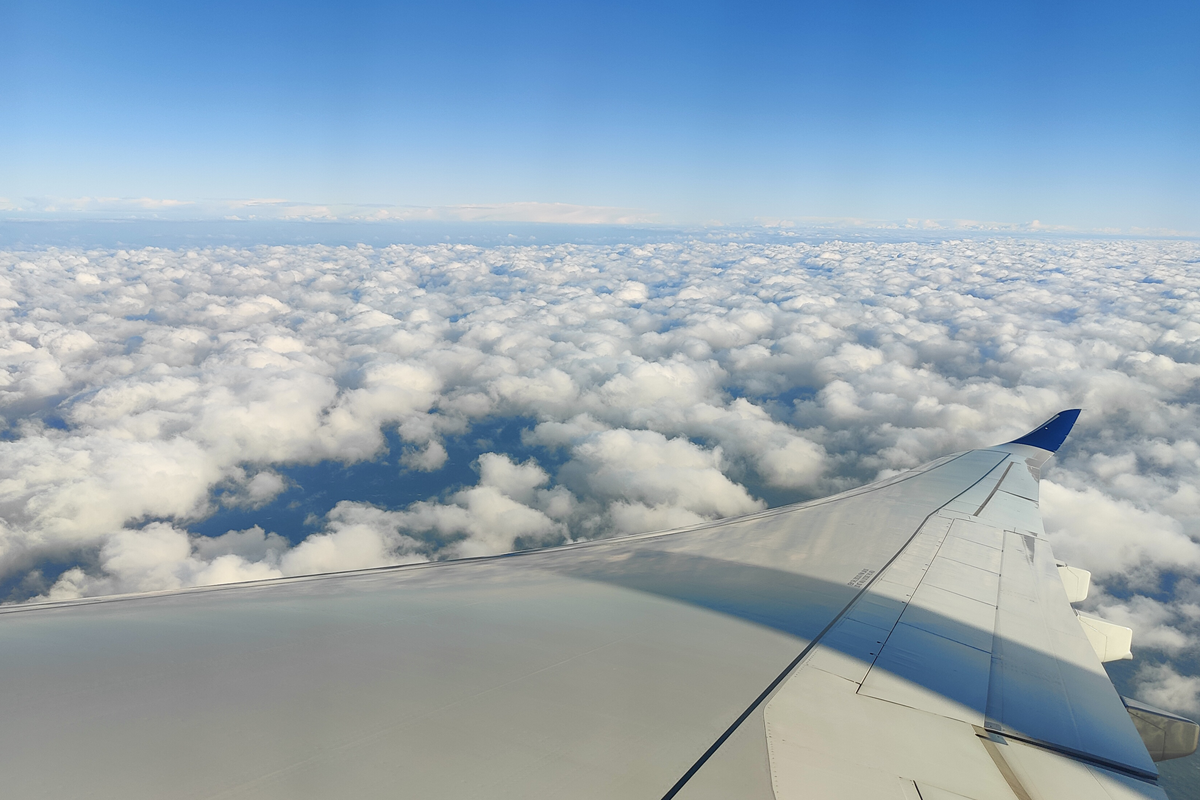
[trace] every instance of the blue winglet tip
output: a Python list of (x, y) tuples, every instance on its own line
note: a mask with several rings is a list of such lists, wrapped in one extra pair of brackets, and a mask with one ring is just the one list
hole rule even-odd
[(1051, 452), (1056, 452), (1061, 446), (1072, 429), (1080, 413), (1080, 409), (1068, 409), (1058, 413), (1034, 430), (1008, 443), (1033, 446)]

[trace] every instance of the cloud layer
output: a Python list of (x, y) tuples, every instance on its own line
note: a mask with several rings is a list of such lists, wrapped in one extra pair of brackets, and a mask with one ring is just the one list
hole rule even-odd
[[(1098, 587), (1091, 608), (1139, 630), (1139, 644), (1175, 661), (1142, 681), (1181, 708), (1197, 702), (1198, 681), (1188, 673), (1200, 639), (1200, 288), (1200, 246), (1186, 242), (1067, 241), (1006, 238), (917, 243), (753, 244), (732, 239), (650, 245), (499, 247), (439, 246), (0, 252), (0, 414), (0, 575), (14, 600), (158, 589), (487, 553), (694, 522), (763, 508), (765, 497), (809, 497), (836, 491), (954, 451), (1013, 438), (1064, 406), (1085, 408), (1075, 435), (1043, 482), (1045, 518), (1058, 556), (1094, 571)], [(342, 500), (311, 531), (248, 529), (206, 538), (188, 529), (220, 507), (260, 508), (287, 490), (287, 465), (375, 460), (396, 429), (408, 471), (439, 471), (447, 461), (447, 444), (496, 418), (528, 419), (522, 445), (543, 455), (526, 460), (500, 448), (479, 452), (476, 482), (396, 509)]]
[[(318, 202), (270, 197), (227, 199), (174, 199), (168, 198), (83, 196), (79, 197), (0, 197), (0, 220), (21, 221), (171, 220), (178, 221), (281, 221), (379, 223), (526, 223), (585, 226), (664, 225), (664, 215), (651, 209), (552, 202), (526, 201), (430, 206)], [(744, 219), (708, 220), (704, 226), (761, 233), (768, 230), (783, 236), (833, 236), (869, 232), (879, 235), (977, 235), (983, 233), (1011, 235), (1048, 233), (1084, 235), (1126, 235), (1140, 237), (1196, 237), (1196, 231), (1165, 228), (1127, 227), (1080, 228), (1034, 220), (1016, 222), (957, 218), (949, 219), (910, 218), (882, 219), (855, 217), (755, 217), (751, 223)], [(692, 235), (703, 235), (704, 228), (689, 227)], [(681, 232), (685, 229), (662, 227), (658, 230)]]

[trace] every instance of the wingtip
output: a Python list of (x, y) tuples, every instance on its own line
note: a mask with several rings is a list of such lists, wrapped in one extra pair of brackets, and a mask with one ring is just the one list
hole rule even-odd
[(1081, 409), (1067, 409), (1060, 412), (1035, 429), (1019, 438), (1007, 443), (1037, 447), (1052, 453), (1059, 449), (1072, 429), (1080, 413)]

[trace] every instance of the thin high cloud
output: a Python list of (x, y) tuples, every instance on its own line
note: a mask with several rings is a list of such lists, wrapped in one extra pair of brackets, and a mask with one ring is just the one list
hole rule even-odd
[[(651, 209), (552, 202), (525, 201), (431, 206), (388, 204), (321, 203), (269, 197), (230, 199), (185, 199), (138, 197), (82, 197), (52, 197), (0, 198), (0, 220), (55, 220), (59, 221), (138, 220), (285, 222), (336, 222), (375, 223), (418, 222), (464, 223), (480, 222), (622, 226), (662, 225), (670, 221)], [(965, 219), (830, 217), (794, 217), (758, 216), (747, 226), (744, 220), (707, 220), (703, 227), (770, 231), (778, 234), (831, 235), (855, 231), (934, 233), (1073, 234), (1128, 235), (1142, 237), (1197, 237), (1197, 231), (1142, 227), (1083, 229), (1039, 220), (1012, 222)]]
[(44, 198), (0, 199), (0, 212), (9, 218), (84, 219), (148, 219), (207, 220), (396, 222), (401, 221), (550, 223), (584, 225), (615, 225), (652, 224), (659, 221), (658, 214), (642, 209), (549, 202), (516, 202), (438, 206), (424, 206), (380, 204), (370, 205), (302, 202), (277, 198), (261, 198), (214, 200), (189, 200), (150, 198), (77, 197), (73, 198)]
[[(1011, 439), (1063, 407), (1084, 407), (1077, 430), (1043, 480), (1043, 512), (1058, 557), (1092, 570), (1098, 583), (1089, 608), (1139, 631), (1136, 643), (1168, 661), (1140, 676), (1148, 694), (1196, 711), (1200, 681), (1189, 675), (1200, 635), (1200, 424), (1196, 391), (1200, 370), (1200, 245), (1184, 242), (998, 240), (928, 243), (746, 244), (735, 240), (616, 246), (274, 248), (89, 252), (59, 250), (1, 254), (0, 405), (7, 429), (0, 448), (0, 574), (21, 600), (161, 589), (472, 555), (691, 523), (760, 509), (769, 491), (817, 497), (960, 450)], [(205, 538), (188, 530), (219, 507), (260, 508), (287, 490), (286, 465), (377, 459), (389, 430), (398, 430), (408, 470), (438, 470), (448, 459), (447, 444), (491, 419), (528, 418), (520, 456), (495, 445), (478, 455), (476, 482), (406, 506), (388, 509), (346, 499), (332, 507), (311, 536), (256, 527)]]

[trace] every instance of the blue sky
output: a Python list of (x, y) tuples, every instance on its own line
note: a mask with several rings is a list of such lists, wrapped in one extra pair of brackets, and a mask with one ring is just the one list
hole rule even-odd
[(739, 3), (221, 3), (14, 3), (0, 7), (1, 195), (10, 210), (47, 208), (45, 198), (112, 197), (195, 201), (276, 198), (300, 203), (429, 206), (529, 202), (636, 208), (664, 223), (747, 222), (764, 218), (967, 219), (1101, 228), (1200, 231), (1200, 8), (1194, 4)]

